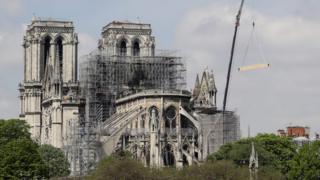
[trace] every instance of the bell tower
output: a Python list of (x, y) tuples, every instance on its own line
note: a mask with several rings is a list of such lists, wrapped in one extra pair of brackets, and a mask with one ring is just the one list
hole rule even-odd
[(77, 101), (78, 84), (77, 73), (77, 50), (78, 40), (77, 35), (74, 31), (74, 27), (72, 21), (63, 21), (52, 19), (33, 18), (31, 24), (27, 26), (26, 34), (24, 37), (23, 48), (24, 46), (24, 78), (23, 82), (19, 84), (21, 107), (21, 111), (20, 118), (26, 120), (30, 126), (32, 137), (36, 140), (42, 143), (51, 144), (57, 147), (63, 146), (63, 134), (65, 133), (64, 124), (76, 110), (77, 113), (79, 105)]
[(99, 48), (105, 50), (109, 56), (132, 56), (136, 57), (143, 56), (155, 56), (155, 37), (151, 35), (152, 31), (150, 24), (137, 23), (126, 21), (114, 21), (103, 27), (102, 32), (102, 38), (99, 43)]

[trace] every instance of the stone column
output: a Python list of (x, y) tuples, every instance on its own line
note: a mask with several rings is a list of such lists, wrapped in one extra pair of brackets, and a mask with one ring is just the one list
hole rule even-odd
[(36, 72), (35, 77), (35, 79), (38, 83), (40, 80), (40, 75), (41, 71), (40, 70), (41, 68), (40, 63), (41, 59), (39, 58), (41, 58), (40, 47), (41, 46), (40, 41), (41, 40), (37, 39), (35, 40), (36, 52), (36, 63), (35, 72), (36, 70), (35, 74)]
[(24, 67), (24, 83), (26, 80), (26, 76), (27, 68), (26, 70), (27, 62), (26, 56), (27, 57), (26, 53), (27, 43), (26, 45), (26, 40), (24, 40), (23, 47), (23, 53)]
[(75, 83), (78, 79), (77, 75), (78, 77), (78, 43), (76, 40), (74, 43), (74, 47), (75, 51), (74, 53), (74, 57), (73, 70), (74, 68), (73, 80)]
[(175, 157), (176, 159), (176, 167), (178, 168), (182, 168), (183, 166), (183, 161), (181, 149), (182, 149), (181, 144), (182, 144), (181, 129), (181, 119), (180, 110), (181, 104), (181, 100), (180, 98), (179, 103), (178, 114), (176, 118), (176, 125), (177, 141), (177, 147), (176, 145), (177, 149), (177, 157)]
[[(158, 136), (157, 132), (158, 128), (158, 124), (155, 123), (157, 123), (156, 110), (154, 109), (152, 109), (150, 113), (151, 113), (151, 118), (150, 128), (150, 165), (151, 167), (155, 167), (158, 166), (159, 155), (158, 142)], [(158, 120), (159, 122), (159, 119)]]
[(132, 47), (131, 44), (130, 46), (128, 42), (126, 55), (128, 56), (132, 56)]
[(31, 67), (31, 54), (30, 50), (31, 48), (29, 42), (27, 42), (26, 45), (25, 49), (26, 55), (25, 61), (26, 67), (25, 80), (26, 82), (30, 81), (31, 77), (30, 79), (31, 68), (30, 65)]
[[(57, 107), (53, 112), (54, 115), (52, 121), (52, 145), (56, 147), (61, 148), (62, 146), (62, 119), (61, 108), (59, 107)], [(54, 106), (59, 106), (57, 102), (53, 103), (57, 105)]]
[(70, 49), (71, 51), (73, 50), (69, 47), (71, 46), (70, 43), (63, 42), (62, 47), (63, 45), (63, 54), (62, 61), (63, 65), (62, 66), (62, 78), (63, 82), (68, 82), (71, 78), (70, 74), (72, 74), (72, 68), (70, 68), (72, 63), (72, 56), (73, 52), (70, 53)]
[(117, 49), (116, 42), (114, 42), (111, 47), (108, 47), (109, 50), (110, 48), (110, 55), (117, 55)]
[(48, 64), (52, 65), (54, 68), (54, 72), (56, 67), (55, 66), (56, 61), (55, 63), (56, 59), (56, 43), (54, 42), (50, 42), (50, 54), (49, 59), (47, 63)]

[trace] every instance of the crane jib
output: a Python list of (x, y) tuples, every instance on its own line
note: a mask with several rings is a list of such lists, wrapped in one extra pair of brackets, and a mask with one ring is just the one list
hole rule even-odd
[(233, 57), (234, 53), (235, 45), (237, 34), (238, 28), (240, 24), (240, 20), (243, 6), (244, 2), (244, 0), (242, 0), (240, 6), (238, 13), (236, 17), (236, 21), (234, 33), (232, 44), (229, 63), (228, 70), (228, 72), (227, 77), (225, 90), (223, 102), (223, 115), (225, 112), (227, 100), (230, 78), (232, 66)]

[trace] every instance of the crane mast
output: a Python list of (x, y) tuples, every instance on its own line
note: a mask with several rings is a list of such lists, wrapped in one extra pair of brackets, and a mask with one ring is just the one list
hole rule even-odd
[(231, 73), (233, 60), (234, 53), (235, 47), (236, 38), (237, 38), (238, 29), (240, 25), (240, 20), (243, 6), (244, 2), (244, 0), (242, 0), (240, 6), (238, 13), (237, 12), (235, 27), (233, 39), (232, 44), (231, 50), (229, 63), (226, 84), (224, 95), (223, 104), (223, 118), (225, 113), (226, 108), (228, 93), (229, 86)]

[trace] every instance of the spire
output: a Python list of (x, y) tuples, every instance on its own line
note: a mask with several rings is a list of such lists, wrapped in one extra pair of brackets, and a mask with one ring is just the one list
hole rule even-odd
[(199, 75), (197, 74), (194, 88), (193, 92), (193, 96), (198, 96), (200, 91), (200, 84), (199, 79)]
[(255, 149), (254, 144), (252, 141), (252, 146), (251, 153), (249, 161), (249, 166), (250, 176), (250, 180), (254, 180), (257, 179), (258, 165), (258, 154)]
[(200, 85), (199, 80), (199, 75), (197, 74), (195, 85), (195, 88), (199, 88)]
[(258, 154), (255, 150), (254, 144), (252, 141), (252, 146), (250, 158), (249, 163), (249, 167), (250, 169), (254, 168), (258, 168)]

